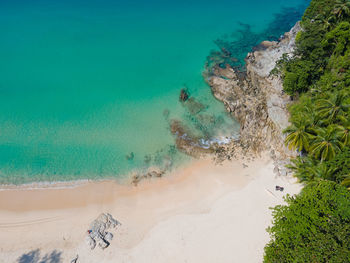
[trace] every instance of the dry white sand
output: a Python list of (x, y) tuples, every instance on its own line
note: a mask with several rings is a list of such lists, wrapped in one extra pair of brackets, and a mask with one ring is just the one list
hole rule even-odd
[[(96, 183), (91, 183), (71, 189), (11, 190), (0, 191), (0, 262), (40, 262), (45, 256), (54, 260), (46, 262), (68, 262), (78, 254), (79, 258), (78, 262), (140, 262), (144, 263), (196, 262), (203, 263), (262, 262), (264, 245), (268, 242), (269, 237), (265, 230), (270, 225), (272, 217), (269, 207), (283, 203), (282, 195), (298, 193), (301, 187), (293, 178), (277, 177), (273, 174), (273, 166), (270, 160), (262, 158), (251, 162), (243, 161), (233, 161), (218, 167), (206, 160), (198, 161), (165, 178), (143, 183), (136, 187), (121, 185), (111, 181)], [(98, 247), (91, 252), (85, 243), (86, 232), (91, 222), (102, 212), (109, 212), (123, 224), (113, 232), (114, 238), (110, 246), (103, 251)], [(285, 186), (284, 192), (275, 192), (275, 185)], [(28, 261), (33, 255), (37, 257), (36, 261)], [(244, 169), (242, 162), (249, 165)]]

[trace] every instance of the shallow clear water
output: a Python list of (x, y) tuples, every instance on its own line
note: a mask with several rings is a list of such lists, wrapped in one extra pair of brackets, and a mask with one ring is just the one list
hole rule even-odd
[[(211, 50), (220, 50), (216, 44), (229, 45), (240, 62), (251, 47), (266, 38), (277, 37), (297, 21), (308, 3), (304, 0), (261, 0), (243, 1), (234, 0), (200, 1), (156, 1), (91, 1), (20, 1), (0, 1), (0, 183), (21, 183), (25, 182), (115, 177), (124, 175), (132, 170), (163, 163), (164, 159), (171, 159), (173, 163), (181, 163), (189, 159), (174, 149), (174, 139), (169, 130), (169, 120), (176, 118), (194, 126), (194, 119), (178, 101), (179, 90), (185, 85), (196, 99), (207, 106), (202, 113), (221, 119), (224, 124), (218, 129), (210, 129), (209, 136), (214, 137), (225, 128), (224, 135), (237, 134), (238, 126), (225, 112), (223, 105), (212, 97), (209, 88), (203, 80), (202, 73), (206, 59)], [(134, 160), (128, 160), (125, 155), (134, 152)]]

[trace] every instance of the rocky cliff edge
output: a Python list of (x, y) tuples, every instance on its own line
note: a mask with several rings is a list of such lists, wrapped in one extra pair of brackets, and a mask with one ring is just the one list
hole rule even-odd
[(274, 76), (270, 74), (271, 70), (275, 67), (277, 61), (281, 58), (283, 54), (292, 54), (295, 48), (295, 40), (297, 33), (301, 30), (299, 22), (289, 32), (285, 33), (283, 37), (277, 42), (264, 41), (246, 56), (246, 72), (236, 70), (228, 65), (224, 68), (217, 65), (212, 68), (210, 73), (208, 73), (207, 80), (214, 96), (225, 104), (227, 110), (237, 119), (240, 124), (240, 139), (229, 146), (233, 150), (237, 150), (237, 148), (248, 154), (258, 154), (264, 151), (269, 151), (272, 157), (275, 161), (275, 172), (279, 174), (285, 174), (289, 172), (284, 167), (289, 157), (295, 156), (296, 153), (290, 151), (285, 147), (283, 130), (289, 125), (289, 114), (287, 110), (287, 105), (291, 102), (290, 97), (283, 92), (282, 81), (280, 76)]

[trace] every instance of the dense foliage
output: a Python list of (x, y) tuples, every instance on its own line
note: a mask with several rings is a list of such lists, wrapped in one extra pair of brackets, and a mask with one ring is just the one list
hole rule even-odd
[(350, 199), (350, 193), (347, 189), (332, 182), (326, 181), (311, 184), (305, 187), (299, 195), (295, 197), (287, 196), (286, 201), (288, 205), (280, 205), (275, 207), (273, 212), (274, 220), (274, 225), (267, 230), (271, 235), (272, 239), (269, 244), (265, 247), (265, 262), (306, 262), (310, 263), (331, 262), (337, 263), (344, 262), (350, 262), (350, 211), (349, 207)]
[(278, 62), (274, 73), (278, 72), (282, 74), (284, 91), (295, 99), (289, 109), (291, 116), (290, 120), (291, 124), (285, 131), (286, 135), (286, 145), (292, 150), (297, 150), (300, 154), (298, 158), (294, 159), (289, 167), (293, 170), (296, 177), (306, 185), (301, 194), (295, 197), (290, 197), (286, 199), (288, 206), (276, 206), (273, 211), (274, 225), (269, 230), (272, 239), (265, 249), (265, 262), (350, 262), (350, 230), (349, 226), (350, 202), (349, 195), (350, 191), (350, 0), (312, 0), (301, 21), (302, 30), (298, 34), (296, 40), (296, 50), (292, 57), (285, 56)]
[(284, 91), (293, 96), (299, 93), (305, 92), (316, 86), (319, 81), (323, 82), (323, 87), (331, 90), (335, 81), (344, 80), (349, 84), (350, 73), (346, 70), (350, 68), (349, 51), (349, 38), (350, 4), (349, 0), (313, 0), (306, 11), (301, 22), (303, 30), (297, 34), (297, 49), (294, 57), (286, 63), (283, 71), (284, 77)]
[[(290, 107), (292, 125), (285, 130), (286, 135), (286, 143), (290, 149), (300, 151), (303, 157), (299, 157), (291, 168), (295, 170), (296, 176), (302, 181), (308, 182), (318, 178), (334, 181), (338, 183), (349, 181), (349, 162), (345, 159), (349, 157), (350, 135), (350, 0), (312, 0), (301, 21), (302, 29), (298, 34), (296, 42), (297, 46), (294, 57), (290, 58), (283, 57), (279, 65), (283, 73), (284, 81), (284, 91), (293, 96), (299, 95), (299, 100)], [(333, 159), (345, 166), (340, 169), (331, 164)]]

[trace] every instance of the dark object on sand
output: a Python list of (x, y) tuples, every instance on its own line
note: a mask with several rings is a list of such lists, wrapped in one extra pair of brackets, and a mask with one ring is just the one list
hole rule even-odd
[(281, 193), (284, 189), (284, 187), (278, 186), (276, 186), (275, 190), (277, 191), (281, 191)]
[(187, 101), (189, 97), (189, 92), (188, 94), (187, 88), (182, 88), (180, 92), (179, 100), (182, 102), (183, 102)]

